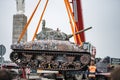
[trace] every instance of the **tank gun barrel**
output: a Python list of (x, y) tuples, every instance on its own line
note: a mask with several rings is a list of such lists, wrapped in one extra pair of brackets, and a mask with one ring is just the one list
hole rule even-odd
[[(88, 27), (88, 28), (81, 30), (75, 33), (75, 35), (79, 34), (92, 28), (93, 27)], [(68, 39), (72, 37), (73, 35), (74, 34), (70, 34), (69, 36), (68, 34)]]

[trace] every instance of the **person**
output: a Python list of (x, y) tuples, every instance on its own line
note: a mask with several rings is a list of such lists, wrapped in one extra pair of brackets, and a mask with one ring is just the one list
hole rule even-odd
[(93, 60), (90, 62), (90, 66), (88, 68), (89, 73), (88, 76), (89, 80), (95, 80), (96, 75), (95, 74), (97, 69), (96, 68), (94, 61)]
[(12, 75), (9, 71), (5, 70), (0, 70), (0, 80), (12, 80)]
[(120, 67), (117, 68), (111, 72), (111, 80), (120, 80)]
[(16, 0), (16, 5), (18, 14), (19, 13), (24, 13), (25, 9), (25, 0)]

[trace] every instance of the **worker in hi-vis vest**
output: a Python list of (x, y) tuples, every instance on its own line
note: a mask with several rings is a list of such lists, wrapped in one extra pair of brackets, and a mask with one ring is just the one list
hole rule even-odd
[(94, 61), (91, 61), (90, 64), (89, 69), (88, 67), (89, 71), (89, 75), (88, 73), (89, 80), (95, 80), (96, 74), (95, 76), (96, 71), (96, 67)]

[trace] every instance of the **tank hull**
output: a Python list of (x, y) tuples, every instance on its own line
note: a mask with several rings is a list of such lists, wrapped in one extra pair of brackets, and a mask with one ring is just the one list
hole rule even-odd
[(38, 40), (38, 41), (22, 43), (18, 44), (13, 44), (11, 47), (13, 51), (10, 55), (10, 59), (17, 64), (22, 67), (30, 67), (36, 69), (36, 68), (39, 69), (37, 68), (44, 70), (81, 70), (89, 64), (90, 60), (91, 57), (90, 52), (88, 52), (83, 49), (77, 45), (74, 44), (68, 41), (52, 40)]

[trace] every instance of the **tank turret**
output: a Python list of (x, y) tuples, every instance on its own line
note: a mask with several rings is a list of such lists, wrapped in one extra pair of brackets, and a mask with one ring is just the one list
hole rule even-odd
[[(55, 30), (45, 27), (45, 20), (43, 20), (42, 25), (42, 31), (41, 32), (37, 34), (36, 39), (39, 40), (68, 40), (74, 35), (72, 34), (67, 35), (66, 33), (62, 32), (57, 28), (57, 30)], [(90, 28), (87, 28), (83, 30), (76, 32), (75, 35), (80, 34), (80, 33), (90, 29), (93, 27), (88, 27)]]

